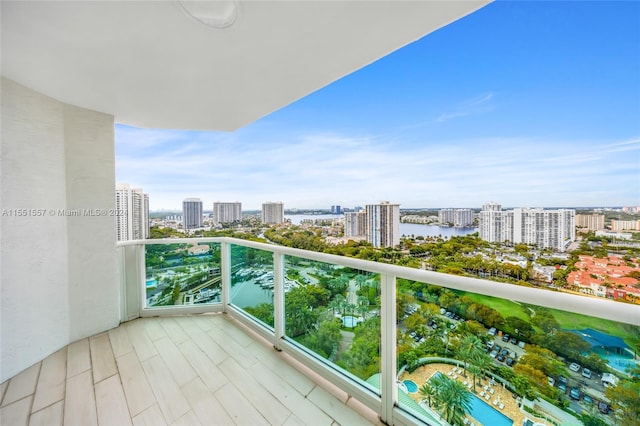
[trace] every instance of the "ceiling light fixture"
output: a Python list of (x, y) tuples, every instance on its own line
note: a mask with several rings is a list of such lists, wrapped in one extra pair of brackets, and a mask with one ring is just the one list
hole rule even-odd
[(211, 28), (218, 29), (225, 29), (230, 27), (237, 21), (240, 6), (238, 0), (214, 0), (204, 1), (176, 0), (186, 14), (187, 13), (192, 19)]

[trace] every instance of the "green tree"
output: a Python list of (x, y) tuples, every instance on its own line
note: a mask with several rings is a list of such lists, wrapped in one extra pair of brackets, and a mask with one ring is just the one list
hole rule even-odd
[(373, 374), (379, 373), (380, 369), (380, 323), (378, 317), (372, 317), (360, 324), (355, 330), (355, 335), (351, 347), (343, 353), (337, 363), (348, 371), (364, 380), (368, 379)]
[(622, 380), (617, 386), (607, 388), (605, 394), (612, 404), (616, 418), (620, 420), (620, 424), (627, 425), (636, 425), (640, 424), (640, 380)]
[(484, 352), (482, 341), (478, 337), (474, 335), (466, 335), (463, 339), (458, 348), (457, 353), (458, 357), (464, 362), (464, 369), (463, 376), (466, 377), (466, 370), (468, 361), (475, 357), (479, 356), (479, 354)]
[(474, 390), (475, 392), (476, 379), (479, 374), (482, 377), (484, 377), (487, 371), (491, 369), (494, 364), (492, 359), (485, 351), (475, 354), (473, 358), (471, 359), (471, 363), (474, 368), (472, 372), (474, 376)]
[(461, 382), (451, 379), (443, 374), (439, 374), (430, 379), (430, 389), (424, 389), (433, 391), (433, 401), (434, 405), (441, 413), (446, 421), (452, 424), (462, 424), (462, 420), (466, 413), (470, 411), (472, 398), (471, 392)]
[(317, 329), (312, 331), (309, 335), (301, 339), (301, 343), (309, 349), (323, 357), (329, 359), (334, 352), (336, 351), (341, 338), (340, 328), (341, 324), (340, 320), (336, 318), (329, 321), (321, 321)]

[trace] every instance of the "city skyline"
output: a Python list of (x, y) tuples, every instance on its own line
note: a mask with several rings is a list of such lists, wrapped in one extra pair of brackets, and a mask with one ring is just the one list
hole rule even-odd
[(640, 5), (635, 2), (502, 2), (498, 1), (397, 51), (233, 133), (148, 129), (116, 125), (116, 180), (131, 182), (151, 193), (151, 210), (179, 210), (183, 197), (196, 196), (208, 203), (224, 199), (241, 201), (245, 210), (258, 210), (264, 201), (277, 198), (292, 208), (325, 209), (332, 205), (357, 206), (389, 199), (405, 208), (475, 208), (494, 200), (505, 206), (536, 207), (576, 207), (637, 205), (640, 197), (640, 124), (640, 72), (640, 30), (636, 26)]

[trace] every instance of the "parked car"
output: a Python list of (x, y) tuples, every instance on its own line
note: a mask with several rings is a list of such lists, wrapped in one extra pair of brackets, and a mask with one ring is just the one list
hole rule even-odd
[(494, 349), (490, 354), (490, 357), (495, 358), (496, 358), (497, 354), (498, 356), (498, 351)]
[(519, 341), (518, 344), (519, 347), (523, 349), (524, 349), (525, 345), (525, 342), (521, 341)]
[(549, 386), (554, 386), (555, 382), (555, 379), (552, 377), (548, 377), (548, 382)]
[(509, 342), (510, 338), (510, 335), (508, 334), (504, 334), (503, 338), (501, 339), (505, 342)]
[(598, 408), (600, 412), (604, 414), (608, 414), (610, 412), (610, 408), (608, 404), (606, 402), (602, 401), (600, 401), (598, 405)]
[(487, 342), (487, 348), (490, 349), (494, 347), (495, 343), (492, 339), (491, 341)]
[(504, 357), (508, 356), (509, 352), (510, 351), (506, 348), (505, 348), (501, 351), (501, 355), (505, 356)]
[(500, 362), (504, 362), (506, 358), (504, 354), (500, 353), (502, 354), (498, 355), (496, 359)]
[(571, 399), (578, 400), (580, 399), (580, 391), (578, 387), (572, 387), (570, 391), (570, 395)]
[(582, 372), (582, 376), (586, 378), (590, 379), (592, 375), (592, 373), (588, 368), (584, 368)]
[(579, 364), (575, 363), (571, 363), (569, 366), (569, 370), (573, 371), (574, 372), (578, 372), (580, 370), (581, 366)]
[(517, 339), (515, 337), (511, 337), (510, 341), (509, 342), (514, 345), (518, 344), (517, 343)]
[(494, 348), (494, 350), (498, 350), (496, 351), (501, 352), (502, 348), (500, 345), (495, 345)]
[(491, 327), (488, 333), (488, 334), (492, 336), (496, 336), (495, 335), (497, 331), (495, 327)]
[(564, 383), (559, 383), (558, 386), (558, 390), (562, 392), (563, 394), (566, 393), (566, 384)]
[(508, 357), (506, 360), (506, 365), (510, 367), (512, 367), (515, 362), (515, 360), (514, 358)]
[(591, 396), (585, 394), (583, 398), (583, 401), (588, 404), (592, 404), (593, 402), (593, 400)]

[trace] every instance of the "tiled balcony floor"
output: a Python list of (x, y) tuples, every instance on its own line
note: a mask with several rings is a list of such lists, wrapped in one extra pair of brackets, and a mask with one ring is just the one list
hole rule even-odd
[(336, 425), (380, 424), (375, 414), (307, 369), (297, 364), (301, 371), (288, 363), (291, 358), (274, 350), (268, 343), (224, 314), (138, 319), (106, 332), (71, 344), (2, 384), (0, 391), (0, 424), (5, 425), (154, 425)]

